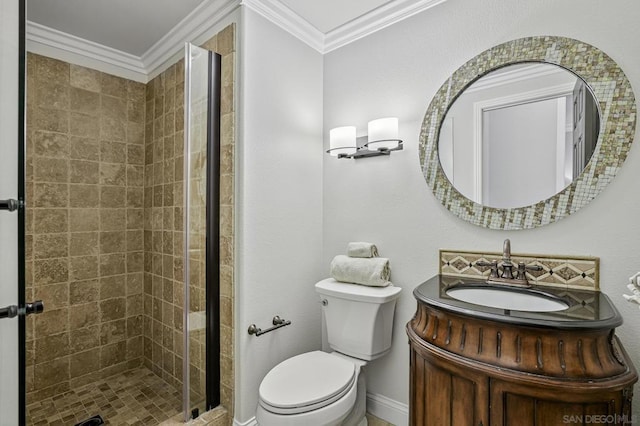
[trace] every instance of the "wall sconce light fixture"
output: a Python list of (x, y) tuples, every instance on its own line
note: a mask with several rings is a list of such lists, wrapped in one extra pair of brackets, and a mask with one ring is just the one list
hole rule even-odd
[(352, 158), (354, 159), (384, 155), (390, 155), (391, 151), (403, 150), (403, 141), (398, 138), (398, 119), (394, 117), (372, 120), (368, 124), (368, 136), (356, 137), (356, 130), (355, 126), (350, 126), (338, 127), (330, 130), (330, 149), (326, 152), (339, 158)]

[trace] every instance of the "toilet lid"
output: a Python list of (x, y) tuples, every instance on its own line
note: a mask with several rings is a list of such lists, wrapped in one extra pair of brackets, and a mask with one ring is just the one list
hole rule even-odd
[(259, 388), (259, 394), (261, 402), (267, 404), (270, 411), (279, 412), (294, 412), (298, 413), (308, 411), (330, 404), (344, 395), (354, 383), (356, 375), (356, 365), (346, 359), (320, 351), (313, 351), (290, 358), (275, 366), (264, 378)]

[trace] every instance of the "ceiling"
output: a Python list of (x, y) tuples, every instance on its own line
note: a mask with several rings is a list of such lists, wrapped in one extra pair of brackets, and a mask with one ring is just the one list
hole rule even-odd
[(217, 26), (236, 18), (227, 19), (241, 6), (262, 16), (323, 55), (395, 23), (447, 1), (443, 0), (27, 0), (26, 48), (30, 52), (65, 61), (144, 83), (155, 77), (182, 54), (186, 40), (197, 44), (205, 41), (221, 29)]
[[(152, 46), (202, 3), (210, 3), (214, 0), (44, 0), (28, 0), (27, 5), (27, 20), (69, 35), (139, 57), (149, 50)], [(265, 7), (277, 6), (286, 9), (309, 24), (320, 32), (325, 34), (384, 5), (399, 0), (270, 0), (262, 2)]]
[(27, 20), (31, 21), (76, 37), (140, 57), (144, 53), (202, 2), (201, 0), (42, 0), (27, 0)]

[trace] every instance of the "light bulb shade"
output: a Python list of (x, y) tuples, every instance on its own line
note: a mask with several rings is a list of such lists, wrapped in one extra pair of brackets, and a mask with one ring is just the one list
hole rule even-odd
[(392, 149), (397, 147), (399, 142), (398, 135), (398, 117), (388, 117), (370, 121), (368, 124), (368, 147), (373, 150), (383, 148)]
[(330, 132), (330, 147), (329, 151), (330, 155), (337, 156), (340, 154), (350, 155), (356, 152), (356, 126), (344, 126), (331, 129)]

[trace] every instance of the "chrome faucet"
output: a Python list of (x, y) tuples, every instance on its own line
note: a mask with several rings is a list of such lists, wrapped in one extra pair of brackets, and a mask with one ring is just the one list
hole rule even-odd
[(490, 262), (484, 261), (477, 261), (475, 265), (490, 268), (490, 274), (486, 282), (521, 287), (532, 287), (526, 277), (526, 271), (541, 271), (543, 267), (536, 265), (527, 265), (523, 262), (518, 263), (515, 278), (513, 272), (514, 264), (511, 259), (511, 244), (509, 239), (505, 239), (503, 246), (503, 255), (500, 264), (496, 259)]
[(507, 279), (513, 279), (513, 264), (511, 261), (511, 247), (509, 238), (504, 240), (503, 247), (502, 269), (503, 268), (502, 278)]

